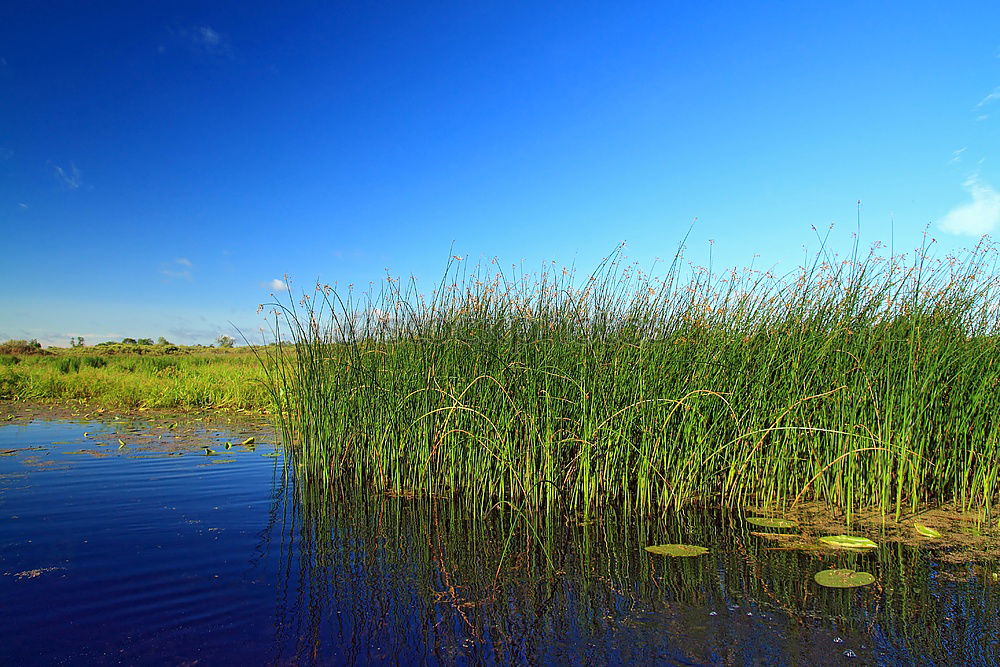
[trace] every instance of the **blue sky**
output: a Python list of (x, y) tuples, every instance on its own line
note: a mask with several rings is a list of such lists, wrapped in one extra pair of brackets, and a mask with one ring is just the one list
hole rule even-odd
[(81, 334), (90, 343), (129, 336), (207, 343), (236, 325), (252, 334), (260, 325), (255, 311), (288, 273), (295, 283), (367, 284), (391, 273), (417, 276), (427, 286), (439, 275), (451, 248), (471, 262), (492, 257), (534, 268), (549, 259), (589, 268), (624, 239), (629, 257), (644, 264), (669, 255), (697, 217), (688, 245), (693, 261), (705, 261), (711, 239), (713, 264), (794, 267), (817, 242), (814, 230), (835, 223), (834, 244), (847, 250), (862, 200), (862, 243), (892, 238), (897, 249), (914, 248), (928, 224), (941, 249), (966, 246), (999, 225), (1000, 3), (622, 3), (383, 3), (111, 2), (85, 3), (13, 2), (0, 9), (0, 338), (34, 338), (58, 346)]

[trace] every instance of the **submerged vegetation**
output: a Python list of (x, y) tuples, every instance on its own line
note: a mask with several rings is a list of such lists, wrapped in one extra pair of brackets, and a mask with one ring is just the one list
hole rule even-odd
[(293, 460), (304, 475), (402, 495), (461, 496), (483, 511), (503, 502), (519, 508), (588, 516), (608, 508), (648, 512), (699, 502), (733, 506), (791, 504), (814, 499), (851, 512), (862, 506), (898, 516), (925, 503), (948, 502), (987, 510), (997, 499), (1000, 470), (998, 292), (995, 246), (984, 243), (958, 256), (931, 258), (926, 247), (909, 256), (883, 256), (881, 247), (842, 258), (821, 251), (810, 264), (785, 277), (754, 269), (718, 275), (701, 268), (687, 269), (679, 254), (659, 279), (624, 263), (617, 252), (586, 277), (554, 268), (536, 275), (503, 271), (496, 265), (471, 269), (455, 257), (434, 293), (423, 295), (414, 283), (387, 279), (378, 292), (339, 292), (325, 285), (275, 310), (277, 334), (295, 339), (294, 362), (269, 364), (270, 389)]
[(215, 409), (262, 412), (272, 405), (263, 383), (264, 373), (254, 354), (245, 348), (226, 350), (196, 347), (181, 347), (168, 344), (148, 346), (116, 343), (89, 347), (77, 346), (67, 349), (47, 349), (44, 354), (16, 354), (0, 355), (0, 400), (36, 401), (41, 400), (80, 401), (96, 407), (123, 409), (163, 408), (178, 409)]

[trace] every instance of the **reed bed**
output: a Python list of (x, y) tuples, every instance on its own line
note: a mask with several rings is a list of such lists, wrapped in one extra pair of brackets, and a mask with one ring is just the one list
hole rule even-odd
[(586, 516), (610, 508), (652, 513), (688, 504), (783, 505), (814, 499), (851, 511), (862, 506), (897, 515), (926, 503), (947, 502), (988, 509), (997, 499), (1000, 464), (997, 249), (986, 241), (960, 254), (934, 258), (928, 245), (907, 256), (884, 254), (880, 246), (841, 258), (822, 249), (809, 264), (786, 276), (752, 269), (721, 274), (686, 264), (679, 252), (659, 277), (647, 275), (616, 252), (588, 275), (553, 267), (531, 274), (492, 263), (473, 268), (453, 257), (438, 288), (425, 295), (414, 282), (391, 279), (364, 293), (321, 286), (274, 309), (276, 332), (294, 342), (295, 356), (274, 352), (266, 372), (284, 436), (301, 474), (391, 493), (462, 497), (483, 511), (504, 501), (520, 508)]

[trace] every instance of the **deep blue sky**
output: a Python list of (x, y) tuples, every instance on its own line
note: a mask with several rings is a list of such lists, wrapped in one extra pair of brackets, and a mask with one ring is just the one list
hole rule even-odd
[(1000, 113), (1000, 3), (645, 3), (358, 3), (136, 2), (53, 3), (4, 2), (0, 14), (0, 339), (32, 337), (60, 346), (80, 334), (90, 343), (129, 335), (208, 343), (234, 323), (253, 332), (258, 325), (255, 310), (286, 272), (303, 287), (314, 281), (365, 285), (390, 271), (430, 281), (440, 273), (450, 248), (474, 261), (494, 256), (535, 267), (548, 260), (588, 267), (625, 239), (628, 256), (644, 263), (671, 254), (695, 217), (689, 255), (703, 262), (712, 238), (714, 265), (763, 263), (792, 268), (817, 241), (812, 228), (836, 223), (835, 244), (846, 249), (861, 199), (863, 243), (893, 236), (897, 248), (914, 248), (927, 224), (942, 248), (970, 244), (1000, 223), (1000, 164), (996, 159)]

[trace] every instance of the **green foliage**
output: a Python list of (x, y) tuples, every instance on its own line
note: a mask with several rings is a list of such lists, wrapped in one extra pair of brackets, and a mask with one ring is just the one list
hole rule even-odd
[(227, 335), (223, 334), (217, 337), (216, 341), (217, 345), (221, 348), (230, 348), (234, 347), (235, 339)]
[(107, 365), (106, 361), (103, 357), (85, 356), (66, 356), (62, 357), (54, 357), (50, 358), (50, 362), (59, 372), (64, 374), (73, 372), (78, 373), (81, 368), (101, 368)]
[(296, 363), (268, 367), (271, 392), (292, 450), (309, 474), (394, 492), (462, 495), (486, 509), (501, 499), (536, 508), (588, 513), (612, 506), (650, 512), (698, 501), (740, 506), (816, 499), (848, 510), (865, 505), (896, 514), (929, 500), (988, 506), (997, 501), (1000, 464), (1000, 324), (995, 306), (1000, 300), (993, 247), (983, 245), (961, 256), (935, 260), (922, 251), (911, 258), (882, 256), (877, 248), (866, 256), (840, 259), (823, 250), (812, 264), (785, 278), (752, 269), (718, 276), (697, 268), (687, 271), (678, 257), (663, 278), (653, 279), (613, 257), (581, 280), (569, 271), (530, 276), (465, 268), (454, 261), (434, 294), (422, 295), (414, 284), (388, 280), (377, 294), (336, 293), (327, 286), (281, 306), (278, 334), (295, 338)]
[(27, 340), (11, 339), (0, 344), (0, 354), (25, 355), (29, 355), (46, 354), (41, 345), (36, 339)]
[(262, 383), (263, 373), (260, 364), (250, 352), (199, 351), (195, 348), (177, 348), (167, 355), (160, 346), (132, 346), (116, 343), (112, 346), (94, 346), (86, 349), (103, 352), (100, 356), (79, 354), (77, 350), (63, 350), (54, 355), (21, 357), (16, 365), (0, 364), (0, 399), (31, 400), (81, 400), (97, 406), (119, 409), (155, 408), (209, 408), (261, 412), (271, 405)]

